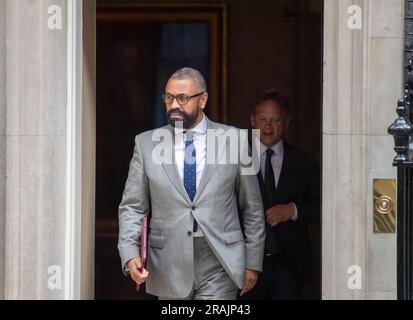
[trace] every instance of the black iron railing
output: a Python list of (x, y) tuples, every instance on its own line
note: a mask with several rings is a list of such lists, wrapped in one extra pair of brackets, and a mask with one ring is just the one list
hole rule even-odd
[(398, 117), (388, 129), (389, 134), (393, 135), (395, 143), (395, 150), (397, 154), (392, 164), (397, 167), (397, 269), (397, 283), (398, 299), (403, 300), (413, 300), (413, 218), (412, 214), (413, 202), (413, 127), (412, 123), (413, 109), (413, 61), (410, 60), (407, 67), (404, 97), (398, 101), (396, 110)]

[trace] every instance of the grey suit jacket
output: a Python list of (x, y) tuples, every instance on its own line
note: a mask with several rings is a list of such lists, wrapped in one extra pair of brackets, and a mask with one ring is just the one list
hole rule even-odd
[[(124, 272), (127, 262), (134, 257), (139, 257), (139, 238), (143, 216), (151, 213), (147, 269), (149, 273), (145, 290), (152, 295), (179, 298), (188, 296), (194, 284), (193, 239), (191, 233), (195, 217), (213, 251), (233, 281), (239, 288), (243, 288), (245, 268), (262, 272), (265, 232), (265, 220), (259, 186), (255, 175), (241, 175), (241, 164), (206, 163), (193, 203), (189, 199), (174, 161), (174, 128), (169, 125), (162, 128), (143, 133), (135, 137), (135, 147), (123, 196), (119, 209), (119, 236), (118, 247)], [(225, 142), (217, 142), (217, 155), (221, 158), (229, 153), (229, 139)], [(235, 128), (213, 122), (207, 119), (207, 129), (236, 130)], [(167, 148), (172, 156), (172, 161), (166, 160), (159, 146)], [(160, 139), (166, 133), (170, 134), (171, 139)]]

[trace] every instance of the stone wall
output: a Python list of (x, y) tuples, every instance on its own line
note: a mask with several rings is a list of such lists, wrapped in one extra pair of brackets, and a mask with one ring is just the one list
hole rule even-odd
[[(6, 37), (1, 36), (2, 40), (7, 38), (7, 57), (6, 81), (1, 81), (6, 87), (7, 104), (6, 171), (7, 175), (6, 192), (6, 216), (5, 299), (60, 299), (64, 297), (62, 287), (51, 289), (48, 285), (50, 267), (61, 271), (60, 275), (64, 274), (65, 258), (65, 195), (66, 153), (67, 73), (66, 0), (40, 0), (36, 1), (16, 0), (1, 1), (6, 10), (0, 10), (7, 18), (7, 30)], [(58, 5), (62, 10), (62, 29), (50, 30), (48, 26), (48, 8), (52, 5)], [(58, 276), (56, 284), (62, 279)]]
[(6, 203), (5, 199), (6, 187), (6, 9), (6, 2), (1, 0), (0, 5), (0, 300), (4, 298), (5, 262), (5, 225)]
[(407, 64), (408, 60), (412, 57), (413, 51), (413, 0), (405, 0), (405, 64)]
[[(396, 234), (373, 234), (373, 197), (372, 182), (374, 178), (396, 178), (396, 170), (391, 166), (394, 155), (392, 137), (387, 134), (387, 128), (394, 119), (396, 103), (402, 92), (403, 64), (403, 0), (375, 0), (344, 1), (326, 0), (324, 16), (324, 95), (323, 118), (323, 211), (322, 262), (323, 282), (322, 286), (324, 299), (396, 299)], [(347, 22), (350, 16), (347, 11), (351, 5), (358, 5), (361, 9), (363, 21), (361, 29), (350, 29)], [(360, 266), (362, 284), (360, 289), (349, 289), (348, 282), (351, 275), (347, 273), (351, 266)]]

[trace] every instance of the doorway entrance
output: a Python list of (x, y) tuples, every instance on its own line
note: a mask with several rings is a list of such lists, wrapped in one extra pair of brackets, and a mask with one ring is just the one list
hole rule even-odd
[[(230, 0), (208, 5), (201, 5), (191, 1), (159, 4), (136, 1), (119, 5), (115, 2), (97, 1), (97, 91), (96, 114), (96, 187), (95, 286), (95, 299), (153, 299), (154, 297), (135, 291), (131, 280), (122, 276), (117, 248), (118, 227), (117, 213), (128, 171), (135, 135), (166, 124), (164, 107), (160, 96), (167, 77), (178, 68), (188, 65), (197, 68), (206, 76), (211, 99), (206, 114), (213, 120), (230, 124), (240, 128), (249, 128), (250, 105), (255, 94), (265, 88), (275, 88), (290, 99), (292, 119), (287, 135), (288, 142), (302, 148), (321, 161), (322, 16), (322, 1), (304, 0), (288, 1), (234, 1)], [(304, 299), (321, 299), (321, 286), (320, 263), (321, 258), (320, 227), (316, 225), (310, 227), (315, 275), (314, 281), (305, 288)]]

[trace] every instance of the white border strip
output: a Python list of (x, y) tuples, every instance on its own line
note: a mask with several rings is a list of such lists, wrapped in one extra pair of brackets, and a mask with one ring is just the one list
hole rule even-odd
[(80, 265), (81, 249), (81, 160), (82, 141), (81, 139), (82, 121), (82, 13), (83, 0), (67, 0), (67, 112), (66, 161), (66, 200), (65, 259), (64, 282), (64, 296), (66, 300), (80, 299), (80, 289), (81, 269)]

